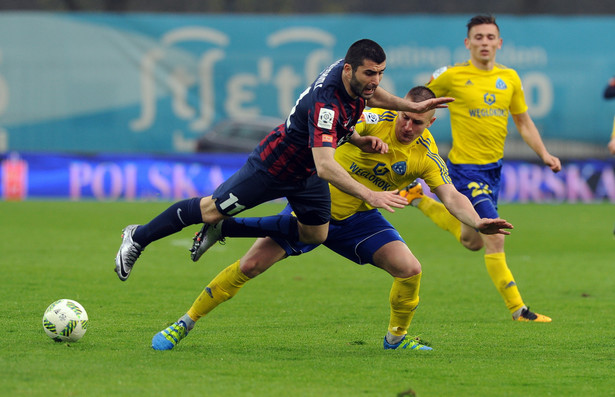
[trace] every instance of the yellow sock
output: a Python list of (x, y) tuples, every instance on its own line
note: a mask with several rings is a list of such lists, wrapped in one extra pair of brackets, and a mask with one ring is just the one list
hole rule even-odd
[(233, 297), (239, 290), (250, 278), (243, 274), (239, 267), (240, 261), (238, 260), (219, 273), (208, 285), (194, 302), (188, 313), (189, 317), (196, 321), (207, 314), (220, 304)]
[(432, 220), (438, 227), (451, 233), (459, 243), (461, 234), (461, 222), (448, 211), (444, 205), (430, 197), (424, 196), (420, 201), (417, 208)]
[(401, 336), (406, 334), (411, 322), (419, 302), (419, 293), (421, 273), (408, 278), (394, 278), (393, 284), (390, 293), (390, 304), (391, 308), (390, 321), (388, 330), (392, 335)]
[(511, 313), (513, 313), (525, 305), (524, 304), (512, 274), (507, 265), (504, 251), (499, 253), (487, 254), (484, 257), (487, 270), (494, 284), (504, 300), (507, 307)]

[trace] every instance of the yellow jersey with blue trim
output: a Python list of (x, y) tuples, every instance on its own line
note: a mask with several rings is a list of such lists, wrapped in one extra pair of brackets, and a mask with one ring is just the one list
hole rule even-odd
[(450, 113), (453, 144), (448, 159), (455, 164), (486, 164), (498, 162), (503, 156), (509, 115), (523, 113), (528, 110), (521, 81), (516, 71), (497, 63), (491, 71), (480, 70), (469, 61), (452, 66), (438, 69), (427, 86), (438, 96), (447, 96), (454, 97), (455, 101), (448, 104)]
[[(417, 178), (423, 179), (431, 189), (451, 182), (445, 162), (439, 155), (437, 146), (431, 133), (426, 128), (421, 136), (409, 144), (403, 144), (398, 141), (395, 132), (395, 124), (398, 112), (374, 108), (364, 111), (355, 128), (360, 135), (371, 135), (379, 138), (388, 144), (389, 148), (388, 154), (368, 153), (349, 143), (345, 143), (337, 148), (335, 152), (335, 159), (355, 180), (374, 191), (390, 191), (404, 188)], [(357, 212), (374, 209), (369, 204), (330, 185), (332, 208), (331, 212), (333, 220), (343, 220)]]

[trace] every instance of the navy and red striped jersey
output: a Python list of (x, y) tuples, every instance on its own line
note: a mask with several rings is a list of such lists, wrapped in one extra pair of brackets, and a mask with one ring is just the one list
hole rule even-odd
[(316, 172), (311, 147), (331, 147), (336, 148), (340, 140), (348, 139), (353, 132), (356, 123), (360, 117), (365, 107), (365, 100), (359, 96), (355, 99), (351, 98), (342, 83), (343, 58), (328, 67), (317, 78), (300, 96), (285, 123), (279, 126), (266, 136), (254, 150), (250, 156), (251, 162), (281, 180), (288, 181), (301, 181), (312, 175)]

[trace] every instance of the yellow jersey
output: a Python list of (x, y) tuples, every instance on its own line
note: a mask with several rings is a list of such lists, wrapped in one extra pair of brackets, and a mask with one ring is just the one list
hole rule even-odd
[[(389, 145), (389, 150), (387, 154), (373, 153), (367, 153), (352, 144), (347, 143), (338, 147), (335, 152), (335, 159), (355, 180), (374, 191), (388, 191), (404, 188), (417, 178), (423, 179), (432, 190), (443, 184), (451, 182), (445, 163), (438, 153), (438, 149), (431, 133), (426, 128), (422, 135), (410, 144), (403, 144), (398, 141), (395, 134), (395, 122), (398, 112), (382, 109), (375, 109), (365, 110), (356, 126), (356, 131), (361, 135), (370, 135), (378, 137)], [(332, 204), (332, 220), (342, 220), (360, 211), (372, 210), (372, 207), (360, 199), (345, 193), (330, 184)]]
[(453, 144), (448, 159), (455, 164), (486, 164), (498, 162), (503, 156), (509, 114), (520, 114), (528, 110), (521, 81), (516, 71), (498, 64), (490, 71), (481, 70), (474, 66), (471, 61), (439, 69), (435, 72), (427, 86), (438, 96), (453, 96), (456, 100), (448, 105), (450, 113)]

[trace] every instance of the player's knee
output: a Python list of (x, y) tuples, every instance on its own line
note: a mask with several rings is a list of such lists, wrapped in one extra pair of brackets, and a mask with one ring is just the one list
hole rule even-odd
[(215, 224), (223, 219), (224, 217), (218, 210), (215, 204), (215, 200), (211, 196), (207, 196), (200, 199), (200, 206), (203, 222), (211, 224)]
[(463, 246), (467, 249), (471, 251), (477, 251), (481, 249), (482, 249), (483, 245), (482, 241), (468, 240), (463, 240), (462, 238), (461, 242)]
[(258, 259), (254, 257), (247, 257), (249, 258), (244, 257), (240, 263), (240, 269), (243, 274), (249, 278), (253, 278), (264, 272), (267, 269), (263, 269), (262, 263), (260, 263)]
[(475, 233), (462, 233), (460, 239), (461, 244), (467, 249), (471, 251), (477, 251), (483, 248), (484, 244), (483, 240), (479, 234), (474, 232)]
[(393, 277), (402, 278), (407, 278), (412, 277), (422, 272), (421, 263), (415, 258), (413, 260), (398, 264), (389, 266), (387, 270)]
[(419, 262), (417, 260), (416, 263), (404, 269), (403, 275), (400, 277), (405, 278), (412, 277), (422, 272), (421, 266)]

